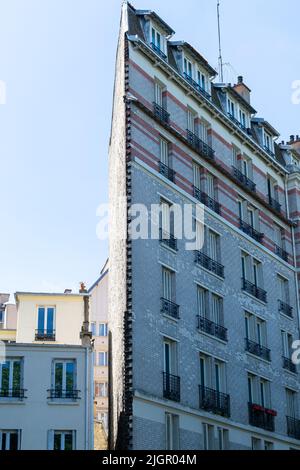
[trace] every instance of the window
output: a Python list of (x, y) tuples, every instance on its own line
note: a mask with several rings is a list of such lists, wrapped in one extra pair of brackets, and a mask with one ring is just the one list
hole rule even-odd
[(99, 360), (98, 365), (101, 366), (108, 366), (108, 353), (106, 352), (99, 352), (98, 357), (98, 362)]
[(93, 336), (96, 336), (96, 322), (91, 322), (91, 331)]
[(5, 451), (15, 451), (20, 450), (21, 446), (20, 444), (21, 442), (21, 431), (19, 430), (1, 430), (0, 428), (0, 450)]
[(264, 146), (266, 149), (267, 150), (273, 153), (274, 149), (274, 146), (272, 137), (265, 131), (264, 132)]
[(176, 251), (177, 249), (177, 241), (174, 237), (175, 227), (175, 215), (173, 206), (169, 202), (162, 199), (160, 205), (161, 208), (160, 213), (160, 239), (163, 243)]
[(175, 273), (167, 268), (163, 267), (162, 270), (162, 276), (163, 298), (168, 301), (171, 302), (175, 302), (176, 299), (175, 294)]
[(248, 157), (244, 156), (243, 156), (240, 162), (242, 174), (248, 178), (252, 179), (253, 178), (252, 171), (252, 162)]
[(50, 430), (48, 440), (49, 438), (49, 442), (48, 444), (49, 450), (60, 451), (67, 451), (76, 450), (76, 431), (58, 431), (54, 430), (56, 431), (51, 431)]
[(151, 29), (151, 36), (152, 44), (159, 50), (163, 52), (164, 50), (164, 45), (163, 43), (161, 34), (153, 27)]
[(286, 399), (287, 413), (287, 417), (297, 419), (298, 417), (298, 405), (297, 394), (295, 391), (288, 389), (286, 389)]
[(177, 353), (177, 343), (174, 341), (165, 338), (164, 343), (164, 371), (166, 374), (170, 374), (175, 376), (178, 374)]
[(253, 437), (252, 438), (252, 450), (257, 451), (262, 450), (262, 443), (261, 439), (260, 439)]
[(250, 373), (248, 375), (248, 386), (249, 402), (252, 404), (256, 404), (260, 405), (265, 408), (271, 408), (271, 394), (270, 383), (269, 381)]
[(198, 129), (198, 134), (200, 139), (206, 144), (211, 144), (211, 142), (209, 142), (209, 132), (210, 126), (202, 120), (199, 122)]
[(0, 309), (0, 329), (4, 329), (5, 325), (5, 310)]
[(264, 450), (266, 451), (270, 451), (274, 450), (274, 444), (273, 442), (265, 441), (264, 442)]
[(246, 253), (242, 253), (242, 258), (241, 256), (242, 264), (242, 275), (243, 279), (253, 283), (254, 286), (258, 287), (263, 285), (263, 280), (262, 263), (252, 257)]
[(20, 358), (9, 358), (3, 363), (0, 362), (0, 397), (9, 398), (22, 398), (22, 394), (21, 389), (22, 383), (23, 363)]
[(205, 354), (201, 353), (200, 356), (200, 386), (212, 389), (222, 393), (226, 393), (226, 364), (219, 360)]
[(76, 387), (76, 360), (55, 360), (53, 366), (53, 382), (52, 388), (54, 392), (54, 395), (52, 395), (52, 398), (74, 398), (74, 394)]
[(207, 174), (206, 181), (207, 195), (211, 198), (217, 200), (217, 190), (216, 179), (212, 174), (208, 173)]
[(223, 311), (223, 298), (215, 294), (212, 294), (211, 299), (211, 318), (210, 318), (215, 324), (223, 326), (222, 325), (224, 324)]
[(229, 431), (226, 429), (220, 427), (219, 426), (217, 430), (218, 432), (218, 450), (229, 450)]
[(187, 113), (187, 128), (191, 133), (196, 134), (197, 126), (197, 113), (190, 108), (188, 108)]
[(203, 444), (204, 450), (214, 450), (215, 445), (214, 444), (215, 437), (214, 434), (214, 427), (215, 426), (204, 423), (203, 424)]
[(274, 242), (279, 248), (283, 249), (285, 248), (284, 241), (284, 230), (279, 226), (275, 224), (274, 225), (273, 229), (274, 237)]
[(259, 230), (259, 211), (253, 207), (249, 205), (248, 204), (247, 211), (247, 219), (248, 223), (253, 229), (258, 230)]
[(179, 416), (174, 414), (166, 413), (165, 417), (166, 421), (166, 450), (179, 450)]
[(165, 101), (166, 97), (166, 92), (165, 94), (166, 87), (159, 82), (157, 81), (155, 81), (154, 90), (154, 99), (156, 104), (162, 108), (166, 109), (166, 105)]
[(239, 120), (241, 125), (245, 130), (248, 126), (248, 120), (246, 116), (246, 113), (240, 109), (239, 112)]
[(100, 383), (102, 382), (95, 382), (95, 397), (107, 397), (108, 395), (108, 385), (106, 382)]
[(279, 296), (279, 300), (287, 304), (289, 304), (289, 281), (281, 276), (279, 274), (277, 277), (277, 284)]
[(228, 113), (231, 117), (235, 118), (236, 114), (236, 112), (235, 107), (236, 109), (234, 102), (229, 98), (228, 97), (227, 106)]
[(198, 315), (200, 316), (209, 319), (209, 294), (208, 290), (202, 287), (198, 286), (197, 289), (197, 295)]
[(99, 336), (102, 337), (107, 337), (108, 333), (108, 325), (105, 323), (100, 323), (99, 328)]
[(171, 161), (169, 147), (169, 142), (162, 138), (160, 138), (160, 160), (165, 166), (170, 167), (171, 167)]
[(240, 151), (234, 144), (232, 147), (232, 164), (236, 169), (238, 166), (239, 158), (238, 158), (241, 152)]
[(207, 228), (205, 232), (206, 237), (205, 238), (205, 252), (212, 260), (220, 263), (221, 262), (220, 249), (220, 235), (216, 233), (210, 229)]
[(274, 199), (277, 203), (278, 201), (278, 186), (277, 181), (270, 176), (267, 176), (267, 192), (269, 199), (270, 204)]
[(50, 307), (40, 306), (42, 307), (38, 307), (38, 319), (37, 334), (42, 337), (50, 337), (54, 334), (55, 314), (55, 307)]
[(191, 61), (185, 57), (184, 60), (184, 71), (185, 75), (189, 78), (193, 78), (193, 65)]
[(293, 336), (285, 331), (281, 331), (282, 345), (283, 357), (287, 359), (291, 359), (293, 351), (292, 347), (293, 341)]
[(259, 345), (265, 347), (267, 346), (267, 329), (266, 322), (263, 320), (250, 313), (246, 312), (245, 317), (245, 324), (246, 336), (247, 340), (253, 341)]
[(194, 187), (198, 189), (199, 190), (201, 190), (202, 186), (201, 180), (202, 178), (203, 168), (198, 164), (194, 162), (193, 165), (193, 179)]

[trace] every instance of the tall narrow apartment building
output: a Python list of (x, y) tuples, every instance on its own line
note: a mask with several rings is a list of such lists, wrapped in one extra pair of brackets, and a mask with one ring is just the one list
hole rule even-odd
[[(240, 76), (235, 85), (219, 83), (216, 71), (194, 47), (187, 42), (174, 40), (174, 30), (153, 11), (136, 9), (127, 2), (123, 3), (117, 55), (110, 149), (110, 201), (112, 206), (109, 259), (110, 391), (110, 447), (118, 449), (242, 449), (300, 449), (299, 378), (297, 366), (292, 360), (293, 342), (299, 338), (299, 298), (300, 228), (299, 220), (300, 138), (292, 136), (287, 143), (278, 143), (279, 132), (265, 118), (259, 117), (251, 102), (251, 91)], [(188, 250), (184, 239), (176, 236), (172, 209), (186, 205), (193, 208), (195, 232), (200, 233), (203, 225), (196, 212), (196, 207), (204, 207), (204, 245), (197, 250)], [(130, 224), (135, 217), (130, 209), (133, 204), (143, 204), (149, 211), (154, 204), (161, 208), (158, 238), (130, 239)]]

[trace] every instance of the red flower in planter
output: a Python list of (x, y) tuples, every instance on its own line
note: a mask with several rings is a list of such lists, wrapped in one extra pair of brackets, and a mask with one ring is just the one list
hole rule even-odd
[(266, 413), (275, 417), (277, 416), (277, 412), (274, 410), (268, 409), (267, 408)]
[(253, 410), (256, 411), (264, 411), (264, 409), (261, 405), (253, 404), (252, 407)]

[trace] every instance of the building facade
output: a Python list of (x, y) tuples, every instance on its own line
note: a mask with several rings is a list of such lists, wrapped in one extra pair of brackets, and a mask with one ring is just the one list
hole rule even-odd
[(12, 303), (11, 304), (9, 300), (11, 295), (7, 294), (0, 294), (0, 341), (12, 341), (12, 342), (16, 340), (17, 313), (16, 305)]
[(97, 280), (89, 290), (90, 300), (90, 331), (91, 329), (94, 345), (94, 417), (96, 422), (101, 423), (106, 434), (108, 433), (108, 265), (106, 264)]
[(16, 343), (5, 343), (5, 350), (0, 365), (0, 446), (2, 450), (93, 450), (93, 356), (88, 325), (88, 311), (89, 297), (87, 292), (83, 291), (79, 294), (73, 294), (68, 291), (64, 294), (34, 293), (16, 293), (17, 317)]
[[(123, 3), (117, 56), (110, 150), (110, 201), (114, 209), (111, 220), (109, 259), (109, 321), (111, 337), (110, 394), (110, 447), (124, 449), (300, 449), (299, 378), (297, 366), (292, 362), (293, 341), (299, 338), (299, 224), (300, 138), (292, 136), (288, 142), (276, 143), (280, 133), (265, 119), (258, 117), (251, 103), (251, 91), (240, 76), (235, 85), (218, 83), (217, 73), (194, 47), (185, 42), (172, 40), (173, 29), (153, 11), (136, 9), (127, 2)], [(159, 239), (126, 239), (133, 219), (131, 204), (144, 204), (150, 213), (152, 204), (160, 206)], [(204, 206), (204, 245), (193, 251), (186, 249), (186, 240), (176, 236), (173, 213), (176, 206), (182, 207), (187, 204), (193, 208), (195, 231), (200, 240), (203, 230), (203, 222), (197, 218), (196, 206)], [(119, 204), (123, 197), (128, 205)]]

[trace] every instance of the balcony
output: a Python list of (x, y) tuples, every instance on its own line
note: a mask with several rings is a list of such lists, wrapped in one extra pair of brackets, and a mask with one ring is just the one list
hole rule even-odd
[(277, 412), (273, 410), (264, 408), (263, 406), (257, 404), (249, 403), (249, 424), (256, 427), (261, 428), (268, 431), (274, 432), (275, 428), (275, 417), (277, 416)]
[(287, 432), (288, 436), (294, 438), (298, 440), (300, 440), (300, 420), (292, 417), (287, 416), (286, 418), (287, 420)]
[(232, 169), (234, 177), (246, 188), (253, 192), (256, 192), (256, 184), (252, 181), (238, 169), (237, 168), (233, 166)]
[(19, 388), (15, 387), (17, 388), (10, 389), (6, 388), (0, 389), (0, 400), (1, 398), (10, 399), (16, 399), (21, 401), (25, 399), (25, 393), (27, 390)]
[(284, 356), (283, 357), (283, 368), (286, 370), (295, 374), (297, 373), (297, 368), (295, 364), (293, 363), (291, 359)]
[(79, 395), (81, 391), (77, 390), (64, 390), (56, 388), (52, 388), (54, 389), (47, 390), (48, 394), (48, 399), (51, 400), (70, 400), (75, 401), (80, 399)]
[(164, 398), (177, 402), (180, 402), (180, 377), (169, 374), (164, 372), (163, 375), (163, 394)]
[(153, 111), (156, 118), (163, 123), (169, 125), (170, 123), (170, 115), (165, 108), (161, 107), (161, 106), (154, 102), (153, 105)]
[(273, 198), (269, 195), (268, 194), (267, 198), (269, 206), (279, 213), (281, 213), (281, 205), (277, 200)]
[(241, 219), (240, 220), (240, 229), (249, 236), (255, 240), (260, 243), (262, 243), (264, 236), (264, 234), (259, 232), (255, 229), (252, 226)]
[(223, 341), (228, 341), (228, 331), (226, 328), (211, 321), (202, 316), (197, 316), (198, 322), (198, 329), (203, 332), (215, 337)]
[(213, 199), (204, 192), (199, 189), (195, 187), (193, 187), (194, 191), (194, 197), (200, 201), (203, 204), (218, 214), (222, 213), (221, 212), (221, 206), (219, 202)]
[(275, 245), (275, 254), (279, 256), (282, 259), (287, 262), (288, 262), (289, 258), (289, 254), (287, 252), (277, 245)]
[(175, 319), (179, 319), (179, 305), (175, 304), (175, 303), (168, 300), (164, 298), (161, 298), (161, 313), (162, 313), (171, 317)]
[(41, 330), (39, 329), (35, 331), (35, 341), (55, 341), (56, 336), (55, 334), (55, 330)]
[(232, 122), (234, 122), (237, 127), (238, 127), (245, 132), (247, 132), (247, 128), (237, 119), (230, 113), (228, 113), (228, 115)]
[(209, 160), (212, 161), (214, 160), (215, 151), (207, 144), (201, 140), (198, 136), (189, 130), (187, 128), (187, 140), (188, 142), (198, 154), (204, 158)]
[(177, 239), (171, 234), (167, 232), (162, 229), (160, 229), (160, 243), (167, 246), (173, 250), (175, 251), (179, 251), (177, 249)]
[(203, 89), (203, 87), (198, 83), (189, 75), (185, 72), (183, 74), (184, 77), (194, 89), (204, 96), (206, 99), (211, 100), (211, 95)]
[(222, 278), (224, 278), (224, 266), (219, 263), (200, 251), (196, 251), (195, 254), (195, 263), (203, 267), (213, 273)]
[(259, 300), (265, 303), (267, 302), (267, 292), (262, 289), (258, 287), (254, 284), (244, 278), (242, 278), (242, 290), (255, 297)]
[(280, 313), (282, 313), (287, 316), (291, 318), (293, 318), (293, 307), (292, 307), (289, 305), (280, 300), (278, 300), (278, 304), (279, 306), (278, 308)]
[(175, 178), (176, 172), (172, 169), (166, 165), (161, 162), (159, 162), (159, 170), (160, 174), (161, 174), (166, 178), (172, 182), (176, 181), (175, 180)]
[(271, 361), (271, 353), (269, 349), (261, 345), (246, 338), (245, 341), (245, 345), (246, 351), (269, 362)]
[(206, 387), (199, 385), (199, 407), (204, 410), (225, 417), (230, 418), (230, 396), (228, 395)]
[(163, 60), (167, 60), (167, 55), (156, 45), (152, 42), (150, 43), (152, 44), (150, 44), (152, 48)]
[(266, 152), (273, 158), (275, 158), (275, 153), (270, 149), (266, 146), (263, 147)]

